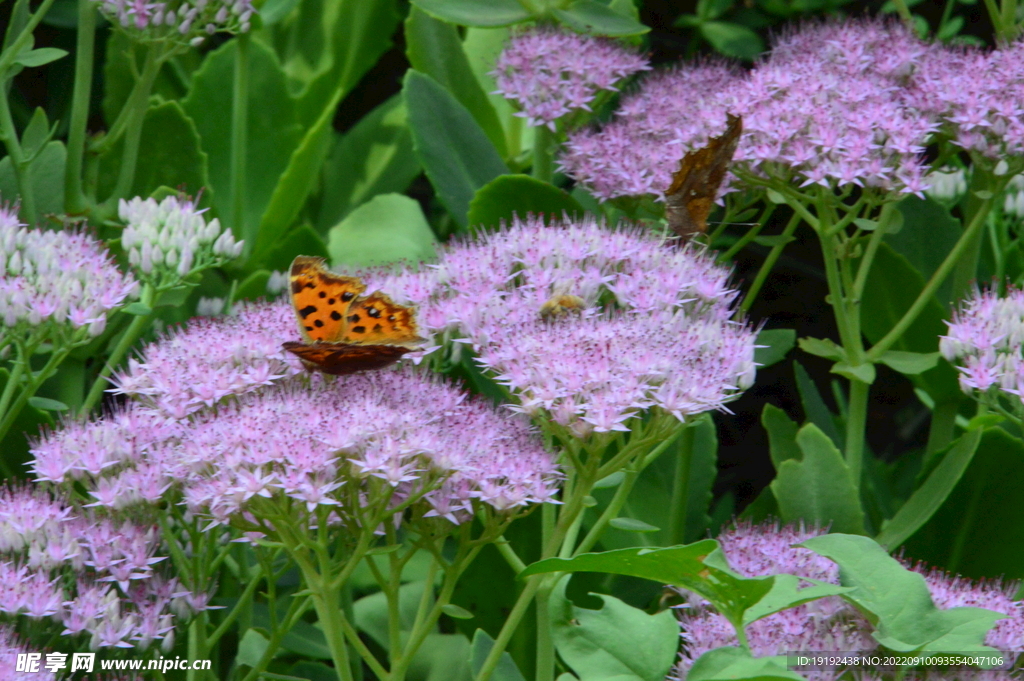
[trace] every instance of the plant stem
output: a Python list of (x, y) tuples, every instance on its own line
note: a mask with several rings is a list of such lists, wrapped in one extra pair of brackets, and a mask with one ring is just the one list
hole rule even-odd
[(846, 426), (845, 458), (855, 487), (859, 491), (862, 475), (868, 398), (870, 385), (856, 378), (850, 378), (849, 403)]
[[(151, 323), (154, 316), (152, 310), (149, 314), (137, 315), (125, 331), (117, 345), (93, 383), (83, 403), (78, 416), (85, 419), (100, 400), (108, 383), (108, 378), (112, 372), (120, 363), (129, 350)], [(140, 302), (148, 307), (152, 306), (155, 296), (155, 290), (149, 283), (143, 287), (140, 297)]]
[(727, 262), (755, 238), (770, 218), (777, 205), (768, 201), (761, 214), (753, 226), (731, 247), (716, 259), (719, 264)]
[(533, 162), (532, 174), (534, 178), (549, 183), (553, 180), (553, 149), (554, 135), (544, 124), (533, 128), (534, 133)]
[(67, 147), (67, 159), (65, 171), (65, 212), (71, 215), (82, 214), (86, 209), (86, 205), (82, 182), (83, 160), (85, 150), (95, 51), (94, 47), (97, 9), (93, 0), (79, 0), (75, 71)]
[(555, 650), (551, 625), (550, 600), (553, 589), (557, 581), (562, 576), (562, 572), (542, 575), (541, 585), (536, 594), (537, 641), (535, 681), (553, 681), (555, 669)]
[(787, 224), (781, 236), (780, 243), (773, 246), (757, 274), (739, 307), (742, 312), (748, 312), (771, 271), (784, 250), (787, 241), (786, 237), (792, 236), (801, 221), (800, 213), (794, 213)]
[[(18, 415), (32, 396), (34, 396), (39, 387), (54, 373), (59, 365), (72, 349), (70, 345), (54, 349), (50, 358), (41, 370), (32, 377), (25, 388), (6, 412), (0, 422), (0, 442), (3, 441)], [(30, 359), (30, 355), (23, 358), (27, 366)], [(6, 462), (0, 457), (4, 468), (7, 468)]]
[(976, 235), (980, 232), (992, 203), (992, 198), (982, 200), (978, 210), (974, 215), (966, 229), (940, 266), (935, 271), (915, 301), (891, 330), (866, 353), (865, 360), (874, 362), (896, 342), (900, 339), (921, 313), (934, 293), (953, 269)]
[(235, 43), (236, 47), (232, 105), (231, 147), (230, 154), (231, 172), (232, 212), (230, 225), (236, 237), (243, 234), (244, 207), (245, 203), (248, 125), (249, 75), (249, 45), (251, 38), (247, 32), (237, 36)]
[(17, 183), (20, 200), (20, 216), (27, 224), (34, 225), (36, 221), (35, 201), (31, 178), (31, 164), (26, 160), (10, 110), (6, 82), (0, 82), (0, 133), (9, 154)]
[[(957, 301), (967, 296), (977, 277), (977, 269), (984, 237), (984, 230), (978, 230), (971, 238), (954, 270), (953, 276), (952, 293), (953, 300)], [(979, 199), (975, 192), (985, 192), (996, 193), (992, 174), (984, 170), (980, 164), (975, 164), (975, 170), (972, 176), (965, 207), (965, 222), (970, 224), (975, 216), (981, 213), (983, 221), (987, 218), (992, 199), (987, 200)]]
[(898, 14), (909, 30), (916, 35), (916, 33), (913, 18), (906, 0), (894, 0), (894, 4)]
[(528, 578), (527, 582), (499, 632), (494, 644), (484, 661), (474, 681), (488, 681), (498, 665), (502, 655), (518, 625), (527, 611), (529, 606), (541, 585), (541, 581), (544, 575), (535, 575)]
[(669, 546), (683, 544), (686, 525), (687, 506), (689, 497), (689, 483), (696, 429), (693, 424), (688, 424), (679, 435), (679, 455), (676, 461), (676, 467), (669, 515), (668, 542)]

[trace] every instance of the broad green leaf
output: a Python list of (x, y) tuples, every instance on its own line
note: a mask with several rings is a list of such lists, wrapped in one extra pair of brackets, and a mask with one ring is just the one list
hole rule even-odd
[[(470, 666), (474, 676), (478, 674), (484, 662), (494, 645), (494, 640), (483, 629), (477, 629), (474, 634), (471, 646)], [(494, 681), (526, 681), (507, 651), (501, 654), (498, 664), (490, 678)]]
[(402, 97), (396, 95), (374, 109), (343, 135), (335, 135), (335, 143), (323, 167), (322, 196), (316, 226), (323, 232), (339, 222), (352, 210), (377, 195), (404, 192), (412, 181), (422, 170), (413, 149), (412, 135), (407, 122), (407, 112)]
[[(706, 535), (711, 522), (709, 511), (713, 498), (713, 487), (717, 475), (718, 447), (717, 431), (712, 415), (706, 412), (688, 426), (692, 431), (693, 439), (689, 459), (689, 467), (686, 473), (687, 488), (685, 492), (686, 504), (686, 516), (683, 523), (684, 532), (680, 539), (684, 542), (694, 542)], [(686, 459), (680, 450), (685, 445), (677, 440), (675, 450), (671, 452), (674, 456), (661, 458), (677, 467), (684, 464)], [(680, 479), (678, 469), (675, 476), (675, 485)]]
[(920, 353), (890, 350), (882, 354), (878, 361), (901, 373), (909, 375), (917, 375), (929, 370), (936, 366), (941, 355), (938, 351), (931, 353)]
[[(908, 263), (925, 279), (930, 278), (957, 242), (962, 232), (962, 226), (950, 213), (948, 208), (933, 199), (928, 198), (922, 199), (910, 194), (896, 205), (903, 218), (904, 227), (898, 234), (888, 233), (884, 240), (892, 249), (906, 258)], [(946, 308), (951, 303), (952, 277), (948, 277), (937, 290), (936, 297)]]
[[(897, 322), (917, 297), (926, 282), (905, 257), (883, 243), (878, 250), (865, 289), (862, 303), (861, 322), (863, 333), (873, 343), (877, 343)], [(933, 297), (916, 320), (891, 349), (919, 353), (931, 353), (938, 350), (938, 337), (947, 331), (943, 306)], [(910, 376), (914, 385), (926, 391), (938, 403), (960, 400), (961, 394), (956, 371), (942, 358), (936, 367), (921, 374)], [(899, 236), (912, 231), (914, 219), (907, 215), (907, 226)]]
[[(135, 40), (125, 31), (116, 30), (108, 32), (103, 63), (103, 88), (102, 111), (108, 126), (113, 124), (130, 95), (136, 81), (138, 72), (144, 62), (146, 49), (145, 45)], [(151, 97), (160, 97), (166, 100), (180, 100), (188, 94), (192, 74), (201, 67), (202, 57), (198, 50), (188, 50), (169, 59), (159, 71), (151, 89)]]
[(766, 48), (763, 41), (758, 34), (745, 26), (739, 24), (721, 21), (709, 21), (701, 24), (699, 28), (702, 37), (706, 40), (719, 52), (729, 57), (752, 60), (764, 52)]
[[(162, 186), (180, 187), (186, 194), (195, 195), (209, 184), (207, 171), (208, 158), (201, 148), (201, 142), (195, 125), (178, 102), (168, 101), (149, 108), (144, 119), (138, 159), (133, 182), (129, 196), (147, 196)], [(123, 143), (117, 143), (101, 160), (100, 195), (106, 195), (113, 191), (123, 151)]]
[(43, 397), (33, 396), (28, 399), (28, 404), (38, 409), (46, 411), (64, 411), (68, 409), (68, 405), (60, 401)]
[(679, 641), (679, 624), (671, 610), (665, 610), (653, 615), (631, 606), (612, 596), (601, 594), (590, 594), (602, 602), (602, 607), (596, 610), (578, 607), (564, 595), (567, 579), (562, 579), (550, 595), (549, 603), (553, 641), (560, 657), (581, 679), (597, 681), (604, 679), (647, 681), (663, 681), (675, 660)]
[(297, 218), (301, 209), (318, 181), (322, 167), (329, 151), (333, 133), (332, 122), (343, 92), (339, 88), (327, 103), (318, 120), (308, 129), (299, 145), (293, 152), (284, 172), (280, 177), (260, 222), (251, 251), (254, 260), (258, 262), (262, 255), (272, 248)]
[(22, 151), (25, 159), (31, 159), (49, 140), (52, 135), (52, 131), (45, 112), (42, 107), (37, 107), (32, 116), (22, 135), (21, 140)]
[[(64, 177), (66, 161), (66, 149), (62, 141), (51, 141), (46, 144), (43, 149), (29, 165), (30, 184), (35, 200), (36, 214), (28, 219), (37, 223), (50, 214), (61, 214), (64, 209)], [(18, 198), (20, 193), (10, 156), (5, 156), (0, 162), (0, 195), (6, 201)]]
[[(954, 488), (929, 520), (904, 543), (906, 556), (973, 578), (994, 578), (1019, 579), (1024, 576), (1024, 525), (1019, 521), (1024, 515), (1024, 497), (1019, 493), (1024, 487), (1024, 442), (997, 427), (984, 431), (973, 458)], [(945, 460), (935, 470), (945, 465)]]
[(435, 255), (434, 246), (435, 238), (418, 202), (408, 197), (397, 194), (383, 194), (375, 197), (350, 213), (344, 220), (329, 231), (327, 247), (332, 265), (364, 266), (405, 260), (415, 262), (434, 259)]
[[(758, 620), (784, 610), (818, 599), (845, 593), (853, 589), (834, 585), (829, 583), (788, 574), (778, 574), (773, 576), (772, 589), (755, 604), (747, 609), (743, 618), (743, 626), (748, 626)], [(811, 584), (801, 588), (804, 583)]]
[(515, 115), (516, 110), (509, 101), (496, 91), (497, 85), (490, 73), (498, 56), (504, 48), (511, 34), (511, 28), (466, 28), (463, 43), (463, 48), (471, 68), (481, 88), (485, 92), (500, 121), (505, 133), (506, 158), (517, 158), (524, 150), (531, 149), (533, 144), (534, 128), (526, 124), (524, 119)]
[(857, 491), (849, 469), (838, 450), (827, 436), (813, 424), (807, 424), (797, 433), (796, 440), (802, 455), (801, 460), (788, 459), (777, 466), (778, 473), (771, 487), (785, 523), (805, 522), (810, 525), (830, 526), (833, 531), (864, 534), (864, 518)]
[(260, 269), (253, 272), (238, 284), (234, 292), (232, 303), (244, 300), (255, 300), (268, 297), (267, 284), (271, 276), (271, 272), (265, 269)]
[(265, 636), (254, 628), (246, 629), (244, 634), (239, 642), (235, 660), (236, 664), (254, 667), (258, 664), (269, 644), (269, 642)]
[(796, 340), (796, 332), (792, 329), (763, 329), (759, 333), (754, 344), (764, 347), (756, 347), (754, 361), (762, 368), (770, 366), (782, 360), (793, 347)]
[(799, 428), (798, 424), (788, 417), (785, 411), (770, 404), (766, 404), (762, 412), (761, 422), (769, 437), (770, 454), (773, 464), (777, 471), (783, 462), (790, 460), (800, 460), (802, 455), (796, 439)]
[(208, 156), (208, 173), (215, 211), (222, 223), (232, 229), (236, 237), (245, 239), (247, 248), (251, 249), (262, 217), (278, 184), (303, 136), (296, 114), (296, 103), (289, 94), (285, 76), (273, 53), (259, 42), (250, 42), (249, 50), (248, 150), (245, 167), (242, 225), (233, 225), (233, 194), (231, 184), (231, 130), (232, 88), (227, 85), (233, 82), (238, 41), (232, 40), (207, 55), (202, 66), (194, 75), (190, 93), (182, 102), (185, 111), (194, 122), (201, 138), (202, 149)]
[(52, 62), (62, 58), (68, 54), (68, 52), (58, 48), (46, 47), (23, 52), (13, 59), (15, 63), (29, 68), (41, 66)]
[(329, 256), (326, 244), (319, 233), (306, 223), (287, 231), (284, 235), (261, 259), (262, 268), (274, 271), (288, 271), (291, 263), (296, 255), (307, 255), (327, 258)]
[(74, 0), (56, 0), (50, 7), (41, 23), (59, 28), (68, 29), (72, 29), (76, 27), (78, 23), (78, 3)]
[(502, 157), (507, 155), (504, 131), (493, 107), (474, 76), (457, 30), (454, 25), (433, 17), (413, 6), (405, 22), (406, 54), (413, 69), (428, 75), (449, 92), (468, 110)]
[(551, 12), (557, 20), (576, 31), (601, 36), (614, 36), (618, 37), (636, 35), (649, 32), (650, 28), (640, 23), (633, 18), (617, 12), (609, 7), (594, 0), (575, 0), (563, 9), (553, 9)]
[(458, 25), (480, 27), (496, 27), (512, 25), (530, 19), (531, 15), (518, 0), (412, 0), (412, 4), (434, 17)]
[(804, 681), (804, 677), (787, 670), (787, 658), (783, 656), (752, 658), (749, 652), (734, 647), (723, 647), (709, 651), (696, 660), (687, 675), (687, 681)]
[[(331, 653), (325, 637), (321, 629), (308, 622), (300, 620), (284, 635), (280, 644), (283, 649), (302, 656), (315, 659), (331, 659)], [(266, 604), (258, 603), (253, 607), (253, 624), (266, 631), (270, 631), (272, 622), (270, 618), (269, 609)]]
[(867, 363), (856, 365), (852, 365), (845, 361), (838, 361), (830, 368), (830, 372), (844, 376), (850, 379), (855, 379), (870, 385), (873, 383), (876, 377), (876, 371), (873, 364)]
[[(389, 606), (387, 596), (382, 592), (377, 592), (359, 599), (353, 605), (354, 623), (360, 631), (366, 634), (385, 650), (389, 649), (390, 642), (389, 633)], [(398, 602), (399, 625), (402, 632), (410, 632), (415, 622), (417, 610), (425, 587), (425, 581), (416, 581), (400, 585)]]
[(742, 626), (748, 617), (761, 618), (783, 609), (829, 595), (845, 592), (841, 587), (817, 584), (799, 591), (800, 577), (784, 576), (780, 585), (775, 584), (779, 576), (745, 578), (731, 570), (716, 540), (704, 540), (688, 545), (654, 549), (633, 548), (597, 553), (581, 554), (571, 559), (551, 558), (529, 565), (518, 577), (523, 578), (536, 574), (555, 572), (598, 572), (633, 576), (690, 590), (706, 599), (735, 626)]
[(477, 191), (469, 205), (468, 223), (472, 232), (488, 231), (498, 228), (502, 223), (510, 224), (514, 216), (524, 219), (530, 214), (550, 216), (558, 220), (565, 214), (571, 217), (581, 217), (584, 212), (583, 207), (565, 191), (527, 175), (516, 174), (499, 176)]
[[(416, 652), (410, 666), (409, 678), (423, 679), (421, 681), (473, 681), (473, 673), (470, 665), (471, 649), (470, 641), (461, 634), (451, 634), (431, 633), (425, 639)], [(490, 678), (497, 679), (496, 675)]]
[(153, 313), (151, 308), (143, 303), (136, 301), (123, 308), (122, 312), (135, 316), (146, 316)]
[(296, 118), (304, 128), (314, 126), (329, 103), (337, 99), (339, 91), (344, 95), (350, 92), (364, 75), (392, 45), (391, 38), (400, 19), (395, 0), (301, 0), (297, 10), (278, 25), (271, 34), (278, 38), (273, 42), (278, 48), (282, 67), (292, 85), (301, 90), (297, 97)]
[(982, 430), (974, 430), (966, 433), (957, 439), (925, 481), (902, 506), (892, 519), (886, 521), (875, 540), (892, 553), (930, 519), (950, 495), (974, 457), (982, 436)]
[(799, 338), (798, 343), (800, 349), (809, 354), (837, 361), (846, 359), (846, 355), (845, 350), (830, 339), (821, 339), (809, 338)]
[(793, 361), (797, 386), (806, 420), (815, 425), (825, 433), (837, 446), (841, 446), (842, 441), (831, 412), (825, 404), (816, 386), (807, 372), (799, 362)]
[(853, 535), (831, 534), (810, 539), (800, 544), (840, 565), (840, 579), (844, 586), (857, 587), (842, 596), (859, 608), (876, 627), (873, 637), (886, 647), (896, 652), (967, 653), (990, 653), (995, 651), (983, 643), (986, 634), (996, 621), (1006, 616), (983, 608), (961, 607), (939, 610), (933, 602), (923, 574), (908, 570), (872, 539)]
[(403, 88), (416, 152), (441, 201), (461, 228), (466, 229), (469, 205), (476, 191), (498, 176), (508, 172), (507, 166), (472, 116), (457, 100), (429, 76), (410, 69), (405, 76)]
[(294, 10), (298, 5), (298, 0), (267, 0), (259, 10), (259, 16), (264, 26), (272, 26), (280, 21)]

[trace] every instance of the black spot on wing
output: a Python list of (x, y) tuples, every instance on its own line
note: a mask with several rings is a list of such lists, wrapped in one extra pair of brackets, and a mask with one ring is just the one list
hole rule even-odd
[(324, 324), (322, 320), (318, 319), (314, 321), (314, 326), (318, 328), (323, 328)]
[(366, 333), (366, 328), (367, 327), (359, 325), (361, 326), (356, 326), (351, 329), (353, 333), (358, 334), (362, 334)]
[(367, 313), (370, 317), (377, 318), (381, 317), (381, 311), (374, 307), (367, 308)]
[(320, 291), (318, 295), (321, 299), (326, 297), (326, 292), (322, 291)]
[(291, 287), (293, 294), (299, 293), (304, 289), (304, 284), (300, 281), (296, 281), (291, 282)]
[(343, 302), (348, 302), (352, 300), (354, 298), (355, 294), (352, 292), (347, 291), (342, 294), (341, 298), (342, 298)]
[(374, 333), (380, 333), (384, 330), (383, 329), (382, 325), (378, 323), (378, 324), (374, 325), (373, 330)]
[(317, 307), (313, 305), (309, 305), (297, 311), (304, 320), (308, 315), (315, 313), (317, 311)]
[(348, 320), (349, 322), (354, 324), (359, 323), (361, 317), (357, 314), (351, 314), (353, 315), (349, 315)]
[(334, 321), (338, 321), (341, 320), (342, 316), (336, 310), (332, 310), (330, 314), (330, 318)]

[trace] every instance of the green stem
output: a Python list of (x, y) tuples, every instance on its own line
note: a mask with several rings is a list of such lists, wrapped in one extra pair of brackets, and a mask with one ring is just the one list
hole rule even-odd
[[(28, 401), (35, 394), (38, 389), (56, 370), (59, 365), (73, 348), (68, 347), (54, 348), (50, 358), (41, 370), (30, 379), (27, 385), (0, 420), (0, 443), (4, 440), (17, 417)], [(6, 469), (7, 463), (0, 456), (0, 461)], [(30, 355), (24, 358), (26, 365), (30, 360)]]
[(294, 597), (287, 613), (280, 625), (274, 629), (265, 650), (257, 664), (246, 674), (242, 681), (254, 681), (261, 676), (266, 668), (277, 654), (284, 638), (291, 630), (307, 609), (311, 596), (307, 596), (303, 598)]
[(6, 82), (0, 82), (0, 134), (5, 144), (12, 163), (21, 203), (19, 212), (22, 220), (31, 225), (35, 225), (36, 217), (34, 193), (31, 180), (31, 164), (25, 157), (10, 110)]
[(862, 476), (869, 384), (851, 377), (850, 382), (849, 403), (846, 427), (845, 457), (855, 488), (859, 490)]
[(536, 600), (536, 609), (537, 631), (536, 643), (537, 647), (535, 681), (553, 681), (555, 670), (555, 649), (551, 624), (550, 603), (550, 597), (560, 573), (542, 575), (542, 583), (537, 593)]
[(676, 461), (676, 468), (669, 514), (668, 541), (670, 546), (683, 544), (686, 525), (686, 516), (689, 493), (689, 482), (696, 428), (692, 425), (687, 425), (679, 436), (679, 455)]
[(893, 215), (897, 209), (895, 202), (887, 202), (883, 207), (878, 222), (878, 226), (872, 234), (858, 268), (856, 278), (852, 288), (854, 302), (859, 305), (874, 258), (884, 238)]
[(94, 0), (79, 0), (75, 71), (67, 147), (67, 161), (65, 171), (65, 212), (70, 215), (81, 214), (87, 209), (83, 191), (82, 176), (94, 63), (96, 19), (97, 12)]
[(992, 203), (992, 198), (984, 200), (956, 244), (933, 274), (915, 301), (891, 330), (866, 353), (865, 360), (874, 362), (895, 343), (900, 339), (921, 313), (935, 292), (959, 261), (961, 256), (980, 232)]
[[(109, 376), (124, 358), (128, 351), (151, 324), (154, 315), (151, 311), (149, 314), (135, 316), (131, 323), (124, 333), (108, 360), (93, 383), (79, 413), (80, 418), (86, 418), (100, 400), (107, 385)], [(147, 283), (141, 291), (140, 302), (147, 307), (151, 307), (155, 297), (155, 289)]]
[(541, 581), (544, 575), (534, 575), (528, 579), (514, 606), (507, 617), (496, 639), (494, 644), (484, 661), (474, 681), (488, 681), (495, 670), (513, 634), (528, 610), (529, 606), (541, 585)]
[(717, 258), (719, 264), (727, 262), (755, 238), (770, 218), (777, 206), (778, 205), (768, 201), (761, 214), (753, 227), (730, 248)]
[(237, 35), (232, 105), (231, 152), (230, 158), (231, 168), (232, 216), (231, 226), (236, 236), (243, 234), (244, 202), (246, 187), (247, 142), (248, 136), (249, 44), (251, 39), (248, 33)]
[[(984, 230), (978, 230), (971, 237), (953, 273), (952, 295), (954, 302), (967, 296), (976, 280), (978, 264), (984, 237)], [(976, 191), (996, 194), (992, 174), (982, 169), (981, 164), (975, 164), (975, 168), (965, 204), (965, 222), (971, 223), (973, 218), (980, 214), (984, 220), (988, 215), (992, 199), (985, 200), (978, 198)]]
[(533, 177), (539, 180), (550, 183), (553, 178), (553, 150), (554, 134), (544, 125), (533, 127), (534, 135), (533, 158), (533, 166), (532, 173)]
[(32, 15), (15, 40), (5, 49), (0, 54), (0, 83), (4, 84), (6, 92), (7, 72), (17, 57), (28, 48), (35, 29), (43, 19), (55, 0), (44, 0)]
[(517, 575), (527, 567), (525, 563), (512, 548), (503, 534), (495, 543), (495, 547)]
[(741, 312), (748, 312), (771, 271), (785, 248), (787, 241), (786, 237), (791, 237), (802, 220), (800, 214), (795, 212), (786, 225), (779, 243), (773, 246), (754, 279), (740, 306)]
[(898, 14), (909, 30), (916, 35), (915, 27), (912, 15), (906, 0), (894, 0), (894, 4)]
[(124, 105), (127, 110), (124, 131), (124, 141), (119, 172), (113, 193), (103, 203), (102, 210), (103, 214), (112, 215), (115, 211), (119, 200), (128, 196), (134, 182), (143, 125), (153, 84), (165, 58), (170, 55), (157, 54), (161, 48), (154, 44), (147, 48), (143, 69), (128, 100)]

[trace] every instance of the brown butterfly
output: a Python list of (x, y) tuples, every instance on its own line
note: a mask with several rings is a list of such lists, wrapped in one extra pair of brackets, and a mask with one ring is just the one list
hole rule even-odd
[(407, 353), (416, 350), (425, 339), (420, 337), (413, 309), (395, 303), (385, 294), (378, 291), (361, 297), (367, 287), (359, 278), (336, 275), (328, 271), (322, 258), (298, 255), (291, 265), (290, 278), (293, 305), (304, 342), (285, 342), (282, 347), (300, 358), (307, 369), (337, 375), (382, 368), (395, 362)]
[(726, 131), (722, 135), (710, 139), (705, 147), (688, 152), (681, 160), (679, 170), (674, 174), (672, 183), (666, 192), (666, 219), (669, 227), (685, 241), (707, 230), (707, 220), (730, 161), (735, 153), (742, 130), (742, 122), (740, 117), (728, 114)]

